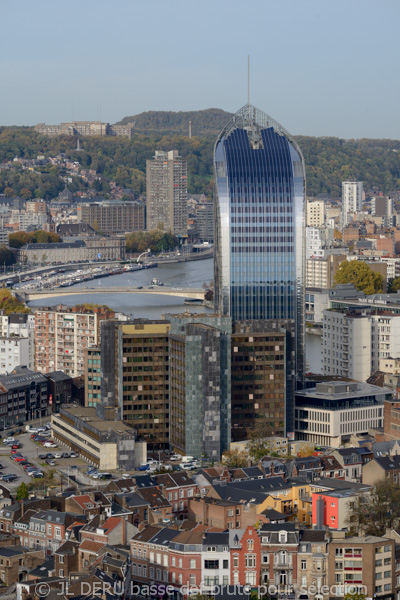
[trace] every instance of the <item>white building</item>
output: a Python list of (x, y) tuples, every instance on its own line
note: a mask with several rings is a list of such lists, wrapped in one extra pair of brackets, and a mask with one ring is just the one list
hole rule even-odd
[(307, 210), (306, 219), (306, 225), (309, 227), (322, 227), (325, 223), (325, 201), (320, 199), (307, 199), (306, 212)]
[(342, 222), (343, 226), (345, 226), (352, 221), (352, 215), (356, 212), (362, 211), (363, 189), (363, 182), (352, 182), (342, 182)]
[(372, 373), (378, 370), (381, 359), (400, 357), (400, 315), (387, 311), (380, 311), (374, 314), (371, 310), (336, 311), (324, 310), (322, 347), (323, 351), (323, 371), (325, 375), (338, 375), (361, 381), (366, 381)]
[(16, 366), (25, 366), (32, 370), (34, 369), (34, 358), (35, 354), (34, 335), (35, 320), (33, 314), (12, 314), (8, 315), (0, 315), (0, 374), (4, 375), (12, 372)]
[(34, 227), (40, 230), (46, 222), (47, 224), (47, 214), (33, 213), (22, 210), (13, 209), (11, 212), (11, 215), (8, 221), (9, 225), (13, 225), (17, 224), (20, 231), (27, 231), (29, 227)]
[(322, 357), (323, 371), (324, 375), (338, 375), (364, 382), (371, 374), (372, 338), (372, 328), (371, 319), (367, 316), (366, 311), (361, 312), (351, 311), (346, 312), (325, 310), (323, 320)]
[(322, 383), (317, 383), (316, 387), (296, 392), (295, 409), (295, 433), (297, 439), (302, 439), (326, 446), (337, 447), (350, 440), (351, 436), (366, 434), (370, 428), (383, 427), (384, 407), (384, 400), (393, 398), (390, 390), (364, 383), (352, 382), (329, 381)]
[(319, 324), (320, 325), (323, 321), (324, 311), (328, 309), (329, 305), (329, 289), (306, 288), (305, 299), (306, 321), (309, 323)]

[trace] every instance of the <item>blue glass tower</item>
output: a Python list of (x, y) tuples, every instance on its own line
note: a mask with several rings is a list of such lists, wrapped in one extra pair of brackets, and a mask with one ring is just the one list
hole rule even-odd
[(234, 115), (217, 139), (214, 152), (214, 172), (216, 187), (215, 218), (215, 258), (214, 262), (215, 298), (215, 309), (219, 314), (231, 316), (233, 320), (290, 320), (295, 351), (291, 369), (298, 382), (302, 382), (304, 367), (304, 281), (305, 265), (304, 254), (305, 218), (304, 213), (305, 191), (305, 174), (304, 161), (300, 150), (290, 134), (273, 119), (248, 103)]

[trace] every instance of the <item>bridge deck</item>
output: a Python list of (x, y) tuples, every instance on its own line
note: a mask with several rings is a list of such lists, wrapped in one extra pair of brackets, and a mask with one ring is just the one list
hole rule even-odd
[(136, 288), (130, 288), (112, 287), (108, 288), (102, 287), (76, 287), (72, 286), (67, 288), (64, 287), (41, 290), (14, 290), (17, 296), (26, 302), (39, 299), (76, 295), (111, 294), (147, 294), (171, 296), (195, 299), (204, 299), (205, 290), (194, 288), (175, 288), (164, 286)]

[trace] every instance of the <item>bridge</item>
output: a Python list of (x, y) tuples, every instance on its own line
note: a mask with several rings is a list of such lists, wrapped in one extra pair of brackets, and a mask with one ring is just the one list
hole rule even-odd
[(67, 288), (64, 287), (40, 290), (29, 290), (15, 289), (14, 292), (16, 296), (25, 302), (41, 299), (66, 296), (77, 295), (113, 294), (146, 294), (172, 296), (200, 300), (204, 300), (205, 290), (194, 288), (177, 288), (165, 286), (149, 286), (141, 288), (101, 287), (77, 287), (71, 286)]

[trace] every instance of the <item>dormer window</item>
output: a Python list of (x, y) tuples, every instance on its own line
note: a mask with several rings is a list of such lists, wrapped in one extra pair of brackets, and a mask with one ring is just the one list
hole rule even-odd
[(287, 543), (287, 532), (283, 531), (280, 531), (279, 534), (279, 543)]

